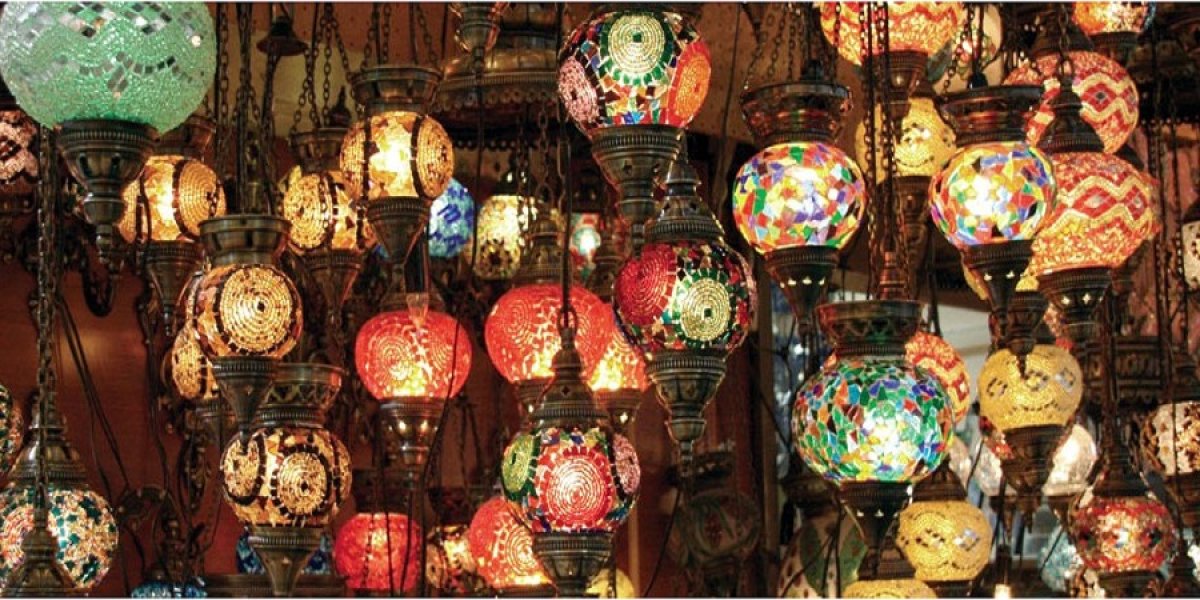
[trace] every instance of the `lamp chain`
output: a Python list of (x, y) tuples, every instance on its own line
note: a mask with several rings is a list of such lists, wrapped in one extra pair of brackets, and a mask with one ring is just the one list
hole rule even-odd
[[(875, 69), (868, 68), (863, 70), (865, 77), (864, 86), (867, 115), (863, 120), (867, 150), (866, 157), (866, 171), (869, 175), (865, 178), (868, 198), (875, 198), (877, 193), (876, 168), (878, 157), (878, 137), (876, 123), (871, 111), (877, 110), (877, 79)], [(868, 242), (868, 293), (873, 295), (878, 277), (879, 257), (877, 233), (880, 210), (879, 203), (869, 203), (867, 224)], [(872, 57), (874, 50), (874, 21), (871, 17), (872, 6), (869, 1), (861, 5), (859, 12), (859, 20), (861, 27), (863, 57)], [(838, 3), (838, 11), (842, 10), (842, 3)]]
[[(304, 54), (304, 77), (300, 94), (294, 114), (290, 133), (295, 134), (299, 129), (305, 108), (309, 107), (309, 117), (315, 129), (320, 126), (315, 99), (314, 82), (315, 64), (322, 33), (322, 12), (317, 8), (313, 13), (312, 31), (309, 44)], [(328, 85), (328, 77), (326, 77), (326, 85)]]

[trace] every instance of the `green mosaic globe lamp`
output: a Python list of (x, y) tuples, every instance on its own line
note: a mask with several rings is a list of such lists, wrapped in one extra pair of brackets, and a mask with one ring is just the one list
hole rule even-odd
[(124, 211), (121, 189), (138, 175), (151, 154), (159, 133), (178, 127), (202, 103), (215, 71), (216, 46), (212, 18), (202, 2), (143, 3), (139, 2), (31, 2), (7, 5), (0, 20), (0, 72), (21, 107), (42, 126), (59, 128), (58, 142), (68, 168), (88, 193), (81, 203), (84, 216), (96, 229), (96, 241), (102, 260), (107, 260), (115, 226)]

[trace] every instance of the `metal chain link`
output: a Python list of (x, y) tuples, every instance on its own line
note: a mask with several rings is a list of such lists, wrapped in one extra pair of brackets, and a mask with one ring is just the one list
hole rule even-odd
[(392, 4), (383, 4), (381, 17), (382, 21), (382, 28), (380, 44), (381, 53), (380, 60), (380, 64), (386, 64), (390, 62), (390, 44), (392, 16)]
[[(422, 42), (425, 45), (426, 57), (430, 65), (437, 66), (439, 59), (438, 53), (434, 44), (433, 39), (426, 20), (425, 11), (421, 8), (425, 5), (417, 2), (416, 7), (417, 24), (421, 32)], [(417, 64), (423, 64), (417, 59), (414, 53), (414, 62)]]
[[(330, 3), (324, 3), (321, 10), (322, 24), (322, 32), (321, 41), (323, 45), (322, 56), (323, 61), (322, 70), (323, 77), (322, 88), (322, 114), (327, 120), (330, 109), (332, 74), (332, 65), (334, 38), (334, 27), (332, 23), (332, 8)], [(349, 71), (344, 75), (349, 78)]]
[(218, 46), (216, 76), (217, 81), (214, 92), (215, 117), (217, 130), (215, 149), (215, 166), (221, 174), (228, 174), (228, 170), (222, 168), (227, 161), (222, 159), (229, 155), (226, 151), (229, 140), (227, 128), (230, 124), (229, 92), (230, 88), (229, 71), (229, 34), (228, 15), (224, 4), (218, 4), (216, 8), (217, 13), (216, 18), (217, 31), (216, 42)]
[(1058, 6), (1056, 10), (1056, 17), (1059, 30), (1058, 50), (1059, 60), (1054, 74), (1058, 80), (1064, 82), (1074, 75), (1074, 66), (1068, 51), (1070, 43), (1068, 32), (1068, 27), (1069, 17), (1067, 14), (1068, 6), (1064, 4)]
[[(304, 71), (305, 75), (294, 115), (290, 133), (294, 134), (299, 130), (303, 116), (304, 108), (309, 105), (309, 96), (313, 91), (313, 77), (315, 70), (315, 61), (321, 33), (321, 15), (319, 10), (314, 10), (311, 40), (304, 54), (305, 62)], [(310, 115), (314, 128), (319, 127), (319, 121), (316, 114), (315, 101), (310, 107)]]
[(775, 18), (772, 11), (772, 7), (768, 6), (765, 12), (764, 20), (756, 34), (756, 45), (752, 53), (750, 62), (742, 85), (743, 89), (748, 89), (760, 65), (761, 58), (768, 39), (768, 32), (775, 22)]
[(53, 176), (57, 166), (52, 164), (57, 157), (53, 144), (51, 129), (41, 128), (39, 162), (43, 176), (40, 187), (40, 201), (38, 217), (39, 232), (38, 243), (37, 297), (36, 318), (38, 331), (37, 342), (38, 353), (37, 384), (39, 403), (44, 402), (54, 393), (56, 378), (53, 343), (55, 330), (58, 275), (61, 257), (57, 249), (57, 201), (59, 197), (58, 179)]
[(542, 103), (535, 121), (539, 131), (537, 146), (539, 153), (542, 157), (542, 174), (536, 190), (535, 196), (548, 201), (555, 197), (550, 181), (553, 175), (552, 164), (555, 160), (551, 153), (551, 146), (548, 133), (550, 119), (549, 114), (549, 107), (548, 103)]
[(785, 9), (775, 36), (772, 41), (772, 48), (766, 76), (766, 82), (774, 81), (775, 72), (778, 61), (780, 48), (782, 45), (788, 17), (788, 13)]
[[(878, 198), (876, 176), (878, 134), (875, 120), (871, 112), (877, 109), (877, 82), (873, 69), (867, 69), (864, 88), (866, 113), (863, 122), (867, 144), (865, 180), (868, 198), (874, 199)], [(878, 269), (880, 256), (878, 234), (880, 216), (882, 212), (880, 202), (872, 201), (868, 203), (868, 294), (873, 295), (879, 275)], [(873, 33), (874, 25), (871, 16), (871, 3), (865, 2), (860, 6), (859, 16), (861, 40), (864, 56), (871, 56), (874, 49)], [(838, 21), (840, 24), (840, 12), (843, 6), (838, 3)]]
[(370, 66), (370, 60), (373, 55), (375, 58), (375, 64), (381, 64), (379, 47), (380, 27), (380, 17), (381, 5), (377, 3), (372, 5), (367, 32), (362, 63), (360, 69), (364, 70)]
[[(903, 208), (895, 192), (895, 148), (899, 127), (887, 107), (881, 107), (881, 136), (883, 140), (883, 166), (885, 178), (884, 198), (890, 210), (890, 215), (893, 222), (889, 230), (899, 233), (891, 237), (893, 256), (898, 271), (902, 276), (902, 296), (907, 299), (912, 290), (913, 275), (910, 271), (909, 259), (905, 229), (905, 217)], [(881, 2), (878, 9), (879, 47), (884, 50), (881, 55), (883, 73), (891, 73), (890, 28), (889, 3)], [(891, 88), (893, 83), (889, 76), (880, 77), (883, 88), (882, 95), (885, 99), (892, 97)]]
[(965, 49), (970, 43), (976, 11), (982, 10), (973, 3), (965, 3), (966, 12), (963, 27), (959, 32), (954, 42), (950, 63), (947, 69), (947, 74), (943, 80), (942, 95), (946, 95), (949, 91), (953, 74), (957, 71), (959, 65), (973, 66), (971, 58), (966, 56)]

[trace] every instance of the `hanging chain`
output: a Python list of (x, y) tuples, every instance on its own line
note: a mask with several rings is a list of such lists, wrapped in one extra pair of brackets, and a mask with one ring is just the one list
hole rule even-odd
[(370, 59), (374, 56), (376, 65), (381, 64), (379, 43), (380, 33), (380, 18), (381, 4), (377, 3), (372, 5), (367, 31), (362, 63), (360, 69), (364, 70), (371, 65)]
[(381, 19), (380, 51), (380, 64), (386, 64), (390, 62), (390, 44), (392, 17), (392, 5), (389, 3), (385, 3), (382, 8)]
[(789, 15), (785, 7), (780, 22), (771, 44), (771, 52), (766, 75), (765, 82), (773, 82), (775, 77), (776, 68), (778, 64), (780, 47), (783, 45), (783, 39)]
[[(555, 175), (554, 168), (557, 158), (551, 154), (551, 145), (548, 134), (550, 120), (548, 103), (542, 103), (535, 121), (539, 131), (537, 149), (542, 161), (541, 177), (536, 190), (535, 196), (550, 202), (555, 196), (551, 182)], [(555, 185), (561, 184), (561, 180), (555, 182)], [(561, 200), (558, 208), (562, 210)]]
[[(303, 116), (304, 109), (307, 105), (310, 109), (310, 116), (314, 129), (320, 126), (316, 110), (315, 99), (310, 103), (310, 96), (313, 92), (315, 64), (317, 49), (322, 31), (321, 10), (314, 10), (311, 40), (305, 54), (304, 78), (300, 95), (294, 115), (290, 133), (294, 134), (299, 130)], [(326, 85), (328, 85), (328, 77), (326, 77)]]
[[(322, 108), (321, 112), (326, 121), (329, 117), (331, 94), (332, 72), (332, 58), (334, 46), (334, 36), (336, 29), (331, 22), (333, 18), (331, 3), (324, 3), (321, 8), (322, 20), (322, 27), (321, 40), (323, 44), (322, 55), (322, 73), (323, 77), (322, 86)], [(348, 70), (343, 76), (350, 77)]]
[(215, 165), (219, 173), (228, 174), (226, 160), (221, 160), (228, 156), (227, 147), (230, 140), (227, 129), (230, 124), (229, 92), (230, 88), (229, 71), (229, 33), (228, 18), (224, 4), (218, 4), (216, 8), (216, 42), (218, 50), (217, 54), (216, 81), (213, 92), (214, 116), (216, 123)]
[(943, 80), (942, 95), (946, 95), (949, 91), (953, 74), (957, 71), (959, 64), (974, 67), (973, 56), (966, 56), (966, 50), (969, 46), (973, 50), (974, 45), (971, 41), (973, 34), (973, 25), (977, 11), (982, 10), (974, 3), (965, 3), (965, 15), (964, 24), (953, 43), (950, 63), (947, 69), (947, 74)]
[[(752, 53), (750, 62), (747, 69), (742, 85), (743, 89), (749, 89), (751, 83), (759, 68), (764, 48), (767, 44), (768, 36), (768, 32), (775, 22), (775, 18), (772, 10), (772, 6), (769, 4), (765, 11), (763, 22), (756, 33), (756, 45)], [(766, 83), (765, 81), (755, 83)]]
[(785, 6), (785, 13), (789, 15), (787, 31), (787, 79), (790, 81), (796, 79), (795, 65), (796, 61), (796, 57), (799, 53), (797, 49), (798, 42), (797, 37), (797, 19), (792, 13), (790, 6)]
[[(882, 129), (880, 133), (884, 146), (883, 156), (884, 186), (884, 196), (891, 219), (888, 230), (899, 233), (890, 237), (895, 265), (903, 284), (901, 291), (902, 297), (909, 298), (913, 276), (910, 269), (903, 207), (895, 192), (895, 143), (898, 137), (898, 125), (893, 118), (893, 113), (884, 105), (880, 112)], [(882, 61), (883, 73), (891, 73), (890, 30), (889, 3), (880, 2), (876, 11), (879, 43), (879, 48), (883, 50), (877, 59)], [(893, 83), (889, 76), (879, 78), (883, 89), (881, 94), (887, 103), (892, 96), (891, 89)]]
[[(421, 32), (421, 36), (426, 55), (425, 57), (430, 65), (437, 66), (439, 59), (438, 55), (425, 15), (425, 11), (422, 9), (423, 3), (414, 3), (415, 8), (417, 25)], [(419, 64), (425, 64), (418, 60), (416, 54), (414, 54), (414, 63)]]
[(1059, 60), (1053, 75), (1061, 82), (1068, 82), (1074, 75), (1074, 67), (1070, 56), (1068, 50), (1070, 43), (1068, 32), (1069, 17), (1067, 14), (1068, 6), (1064, 4), (1058, 6), (1055, 14), (1059, 31), (1059, 35), (1057, 51), (1059, 56)]
[[(867, 143), (866, 164), (867, 175), (865, 179), (868, 198), (877, 198), (878, 134), (873, 112), (878, 109), (877, 78), (875, 69), (868, 68), (864, 70), (865, 78), (865, 99), (866, 115), (863, 120)], [(879, 202), (870, 202), (867, 225), (868, 231), (868, 294), (874, 294), (879, 273), (878, 269), (882, 253), (879, 247), (878, 232), (880, 216), (883, 212)], [(865, 57), (871, 56), (875, 47), (873, 36), (874, 30), (874, 21), (871, 17), (872, 7), (870, 2), (865, 2), (860, 6), (859, 15), (862, 37), (861, 42)], [(838, 11), (842, 10), (842, 4), (838, 3)]]

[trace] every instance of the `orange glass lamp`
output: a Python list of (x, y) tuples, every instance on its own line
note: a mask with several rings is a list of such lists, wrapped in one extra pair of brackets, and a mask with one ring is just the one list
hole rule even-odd
[(239, 428), (244, 432), (249, 429), (258, 404), (271, 386), (275, 366), (281, 358), (295, 346), (302, 332), (303, 318), (301, 299), (295, 286), (288, 276), (274, 264), (286, 244), (288, 223), (281, 218), (262, 215), (231, 215), (206, 220), (200, 225), (201, 236), (213, 266), (198, 283), (192, 314), (200, 344), (212, 364), (222, 395), (234, 411)]
[(351, 489), (350, 455), (343, 443), (324, 428), (325, 414), (341, 387), (344, 371), (340, 368), (314, 363), (284, 363), (279, 365), (268, 392), (255, 416), (253, 429), (229, 440), (220, 463), (226, 500), (236, 516), (249, 530), (249, 544), (262, 560), (275, 596), (291, 596), (299, 576)]
[(398, 595), (406, 595), (415, 591), (421, 582), (421, 549), (424, 542), (420, 526), (404, 514), (387, 512), (357, 514), (339, 528), (334, 544), (335, 569), (345, 580), (347, 588), (357, 593)]
[(354, 122), (341, 145), (340, 164), (350, 198), (365, 200), (368, 224), (392, 261), (404, 262), (420, 233), (427, 227), (432, 202), (449, 187), (454, 163), (454, 153), (450, 138), (441, 125), (426, 113), (441, 78), (439, 70), (413, 65), (379, 65), (367, 68), (352, 76), (353, 95), (360, 105), (366, 107), (366, 118)]
[(1097, 48), (1116, 60), (1123, 61), (1136, 44), (1138, 35), (1149, 27), (1155, 12), (1154, 4), (1143, 1), (1123, 1), (1112, 0), (1106, 1), (1080, 3), (1073, 5), (1072, 18), (1074, 22), (1095, 44)]
[(454, 318), (440, 311), (404, 309), (380, 313), (366, 322), (359, 331), (355, 346), (355, 360), (359, 377), (370, 394), (381, 402), (380, 417), (390, 439), (398, 450), (401, 467), (413, 482), (424, 474), (430, 446), (436, 434), (446, 400), (458, 394), (466, 382), (472, 360), (471, 337)]
[(517, 518), (503, 495), (497, 495), (482, 504), (473, 517), (469, 527), (468, 544), (476, 565), (477, 572), (492, 589), (507, 596), (536, 596), (539, 592), (549, 594), (550, 581), (544, 569), (533, 552), (533, 539), (529, 528)]
[(199, 226), (202, 221), (226, 214), (226, 200), (222, 186), (215, 172), (202, 159), (213, 136), (215, 125), (210, 119), (193, 115), (180, 126), (165, 136), (138, 176), (123, 189), (121, 196), (124, 208), (116, 229), (125, 241), (143, 245), (143, 259), (150, 282), (158, 296), (167, 335), (172, 335), (176, 326), (176, 311), (184, 285), (200, 260), (201, 252), (195, 241), (200, 235)]
[(616, 327), (614, 323), (605, 352), (597, 364), (588, 380), (588, 385), (599, 403), (609, 413), (610, 421), (617, 432), (625, 434), (631, 427), (644, 394), (651, 384), (646, 374), (645, 360), (625, 338), (623, 333)]
[(655, 213), (654, 195), (655, 181), (678, 155), (683, 131), (701, 109), (709, 88), (712, 68), (708, 48), (690, 22), (679, 14), (655, 6), (600, 12), (583, 21), (572, 33), (559, 57), (558, 93), (574, 123), (592, 139), (592, 153), (609, 183), (619, 191), (618, 211), (629, 229), (632, 246), (637, 249), (643, 241), (645, 224)]
[(954, 423), (961, 421), (969, 411), (972, 401), (970, 376), (965, 363), (958, 351), (943, 338), (935, 334), (919, 330), (905, 345), (907, 359), (909, 363), (928, 372), (938, 379), (949, 398)]

